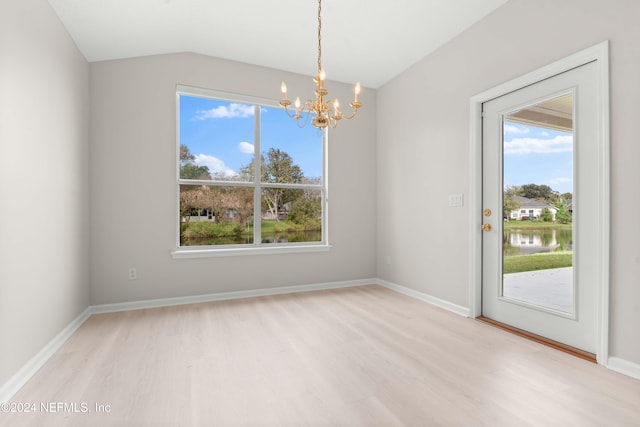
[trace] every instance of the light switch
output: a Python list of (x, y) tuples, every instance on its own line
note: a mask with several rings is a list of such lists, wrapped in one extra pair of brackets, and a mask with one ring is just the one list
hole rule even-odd
[(449, 206), (452, 207), (462, 207), (463, 205), (463, 194), (450, 194), (449, 197)]

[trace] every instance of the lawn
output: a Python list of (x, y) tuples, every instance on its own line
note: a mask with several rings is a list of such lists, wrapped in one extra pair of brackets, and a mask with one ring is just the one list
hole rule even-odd
[(573, 252), (562, 251), (564, 252), (549, 252), (525, 255), (505, 256), (503, 262), (503, 273), (505, 274), (530, 271), (560, 268), (572, 266)]
[(572, 230), (572, 224), (562, 224), (553, 222), (537, 221), (521, 221), (511, 220), (513, 221), (504, 222), (504, 230), (511, 230), (515, 229), (522, 230), (548, 229), (565, 230)]

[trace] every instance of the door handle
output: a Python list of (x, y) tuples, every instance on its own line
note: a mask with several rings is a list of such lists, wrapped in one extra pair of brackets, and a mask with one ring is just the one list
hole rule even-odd
[(491, 229), (491, 225), (489, 224), (482, 224), (481, 228), (483, 232), (484, 231), (490, 231)]

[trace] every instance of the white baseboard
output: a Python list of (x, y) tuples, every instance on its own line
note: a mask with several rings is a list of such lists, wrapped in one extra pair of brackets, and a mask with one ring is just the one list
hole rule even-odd
[(380, 279), (377, 279), (375, 283), (389, 289), (428, 303), (454, 313), (465, 317), (469, 317), (470, 312), (468, 308), (438, 298), (403, 286)]
[(377, 279), (365, 279), (358, 280), (305, 285), (301, 285), (271, 288), (252, 290), (235, 291), (192, 296), (144, 300), (131, 302), (97, 305), (90, 307), (92, 314), (105, 313), (172, 306), (179, 305), (236, 299), (305, 292), (344, 288), (358, 286), (369, 285), (377, 283)]
[(40, 351), (4, 384), (0, 388), (0, 403), (8, 402), (49, 359), (80, 326), (93, 314), (97, 314), (151, 308), (215, 301), (244, 298), (335, 289), (375, 284), (377, 279), (357, 280), (293, 286), (230, 292), (182, 297), (157, 299), (120, 303), (89, 306), (75, 319), (70, 323)]
[(620, 358), (614, 357), (609, 357), (607, 361), (606, 367), (612, 370), (631, 377), (638, 379), (640, 379), (640, 365)]
[(88, 307), (47, 344), (4, 384), (0, 388), (0, 402), (8, 402), (15, 394), (49, 359), (67, 340), (91, 315), (90, 307)]
[[(469, 309), (415, 290), (380, 279), (365, 279), (359, 280), (261, 289), (210, 294), (194, 296), (158, 299), (90, 306), (68, 325), (4, 384), (0, 388), (0, 403), (9, 401), (17, 392), (48, 360), (62, 345), (92, 314), (107, 313), (122, 311), (196, 303), (254, 297), (334, 289), (376, 284), (465, 317), (469, 316)], [(606, 366), (610, 369), (629, 376), (640, 379), (640, 365), (618, 358), (610, 357)]]

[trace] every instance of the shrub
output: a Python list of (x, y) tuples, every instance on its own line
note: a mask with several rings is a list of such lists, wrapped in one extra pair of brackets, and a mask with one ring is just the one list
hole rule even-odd
[(244, 230), (244, 226), (236, 222), (222, 222), (217, 224), (213, 222), (204, 221), (200, 222), (186, 222), (183, 232), (181, 227), (182, 237), (187, 240), (192, 239), (228, 237), (235, 237), (240, 235)]
[(302, 226), (302, 230), (316, 230), (321, 228), (321, 203), (319, 199), (299, 198), (294, 202), (288, 217), (295, 224)]

